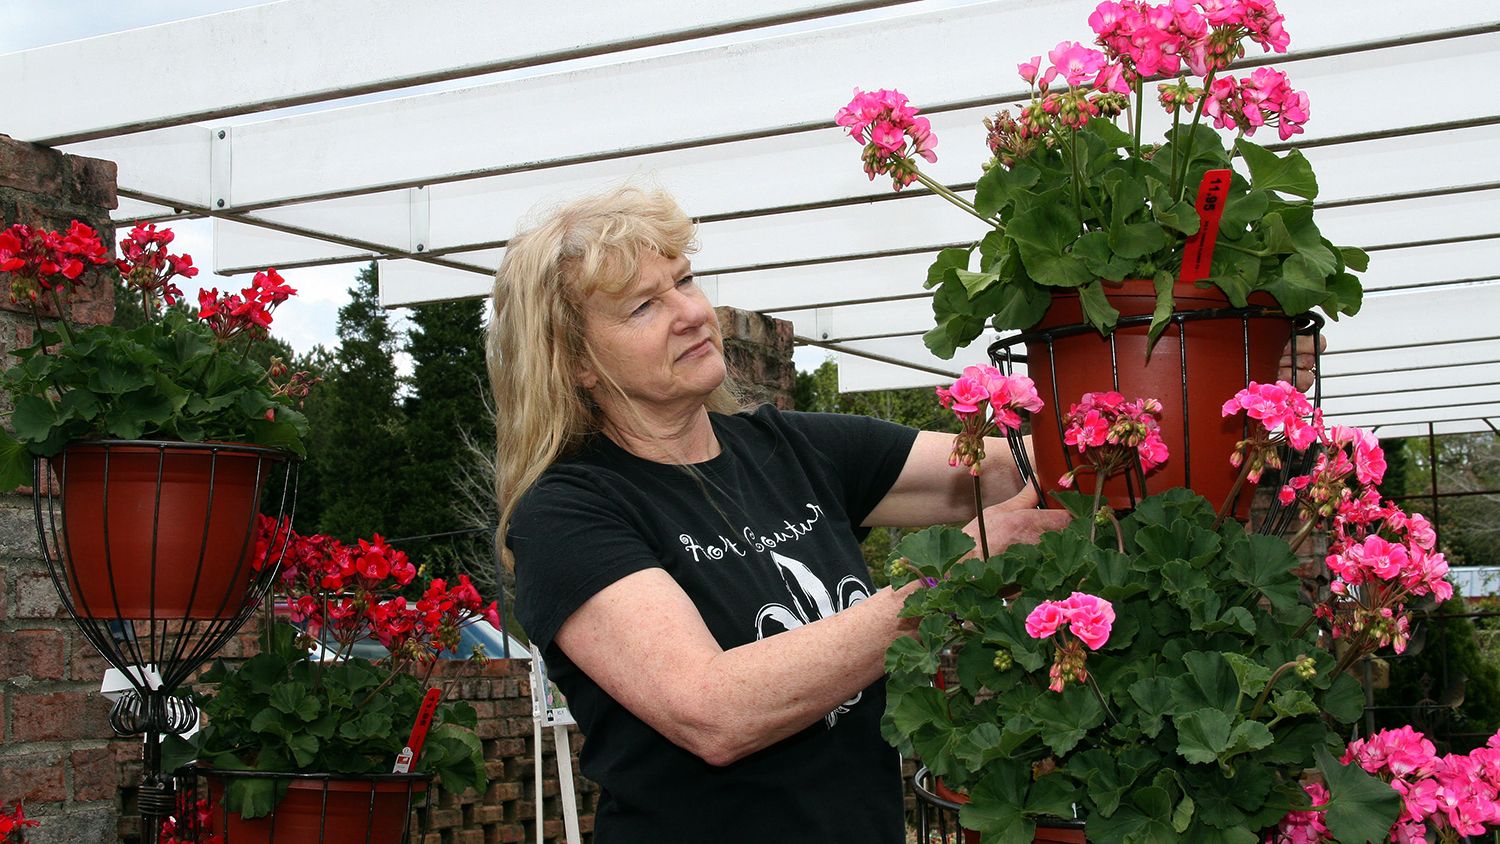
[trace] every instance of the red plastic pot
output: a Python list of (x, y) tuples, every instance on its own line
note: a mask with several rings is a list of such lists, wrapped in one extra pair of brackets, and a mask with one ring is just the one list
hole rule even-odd
[(50, 459), (60, 487), (61, 515), (55, 527), (67, 574), (68, 589), (77, 614), (85, 618), (224, 618), (239, 614), (257, 567), (252, 559), (260, 497), (270, 470), (281, 459), (267, 449), (178, 443), (138, 444), (79, 443)]
[[(1147, 358), (1148, 324), (1119, 327), (1111, 337), (1103, 337), (1095, 330), (1067, 331), (1086, 322), (1076, 292), (1058, 290), (1039, 325), (1025, 333), (1028, 371), (1045, 406), (1031, 418), (1037, 475), (1044, 490), (1058, 490), (1058, 479), (1077, 462), (1077, 452), (1064, 444), (1059, 418), (1086, 392), (1117, 390), (1127, 398), (1152, 397), (1162, 402), (1161, 434), (1171, 454), (1168, 461), (1146, 476), (1146, 495), (1179, 486), (1189, 486), (1217, 506), (1226, 498), (1239, 471), (1228, 463), (1235, 444), (1243, 438), (1243, 417), (1222, 417), (1222, 404), (1250, 381), (1274, 382), (1281, 353), (1293, 332), (1293, 320), (1278, 313), (1244, 316), (1230, 314), (1169, 323)], [(1155, 306), (1154, 285), (1146, 279), (1104, 284), (1108, 299), (1124, 318), (1151, 315)], [(1179, 281), (1173, 289), (1178, 313), (1231, 308), (1218, 289), (1202, 289)], [(1112, 507), (1127, 508), (1144, 496), (1138, 484), (1117, 475), (1106, 484), (1105, 493)], [(1079, 473), (1077, 489), (1092, 493), (1095, 481), (1091, 474)], [(1246, 517), (1252, 490), (1247, 488), (1239, 497), (1238, 515)]]
[(410, 832), (410, 814), (413, 797), (426, 793), (427, 781), (420, 779), (382, 780), (346, 779), (292, 779), (283, 798), (268, 816), (249, 820), (224, 808), (224, 777), (207, 772), (215, 833), (223, 834), (225, 844), (269, 844), (273, 842), (297, 842), (301, 844), (404, 844)]

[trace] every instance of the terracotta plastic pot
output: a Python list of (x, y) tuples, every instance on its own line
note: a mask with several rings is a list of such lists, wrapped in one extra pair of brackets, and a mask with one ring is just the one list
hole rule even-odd
[[(1078, 821), (1040, 819), (1036, 823), (1033, 841), (1048, 844), (1087, 844), (1084, 828), (1084, 822)], [(933, 791), (941, 798), (960, 805), (968, 804), (969, 799), (968, 795), (948, 789), (939, 778), (933, 780)], [(981, 844), (981, 833), (971, 830), (963, 830), (964, 844)]]
[(224, 777), (208, 773), (214, 832), (224, 835), (224, 844), (269, 844), (273, 842), (296, 842), (300, 844), (405, 844), (410, 831), (409, 819), (413, 798), (426, 792), (428, 783), (422, 779), (386, 780), (347, 779), (292, 779), (283, 798), (269, 815), (251, 821), (223, 808)]
[[(1106, 338), (1093, 329), (1070, 331), (1069, 327), (1085, 324), (1077, 293), (1058, 290), (1040, 324), (1026, 332), (1027, 367), (1045, 407), (1032, 417), (1035, 464), (1043, 490), (1058, 490), (1058, 479), (1077, 462), (1077, 452), (1064, 444), (1060, 417), (1087, 392), (1116, 390), (1129, 399), (1148, 396), (1162, 402), (1161, 433), (1170, 453), (1168, 461), (1147, 475), (1144, 495), (1138, 482), (1117, 474), (1104, 488), (1112, 507), (1128, 508), (1145, 495), (1180, 486), (1190, 487), (1218, 506), (1227, 496), (1239, 471), (1228, 463), (1232, 449), (1243, 436), (1243, 417), (1223, 418), (1222, 404), (1250, 381), (1275, 381), (1281, 352), (1294, 332), (1292, 319), (1275, 313), (1245, 317), (1233, 314), (1171, 322), (1147, 358), (1149, 324), (1123, 326)], [(1150, 280), (1105, 284), (1107, 297), (1123, 318), (1151, 315), (1155, 306), (1155, 290)], [(1221, 292), (1180, 282), (1173, 288), (1178, 313), (1231, 308)], [(1095, 481), (1091, 474), (1080, 472), (1076, 489), (1092, 493)], [(1239, 497), (1238, 514), (1245, 518), (1253, 490), (1247, 488)]]
[(212, 448), (175, 443), (140, 445), (74, 444), (50, 461), (61, 488), (61, 514), (55, 527), (76, 614), (86, 618), (224, 618), (239, 614), (256, 570), (254, 533), (261, 494), (270, 470), (280, 459), (265, 449)]

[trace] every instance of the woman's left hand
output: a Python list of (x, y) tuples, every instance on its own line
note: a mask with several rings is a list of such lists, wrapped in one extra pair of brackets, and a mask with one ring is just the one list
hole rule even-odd
[[(1298, 335), (1285, 346), (1279, 362), (1278, 379), (1293, 382), (1297, 390), (1306, 391), (1313, 386), (1316, 376), (1316, 358), (1314, 352), (1314, 337), (1306, 335)], [(1327, 338), (1320, 334), (1317, 338), (1317, 354), (1326, 350)], [(1295, 381), (1293, 377), (1293, 365), (1295, 359)], [(1295, 355), (1292, 347), (1295, 341)]]
[[(989, 555), (999, 554), (1012, 544), (1036, 544), (1044, 533), (1064, 529), (1072, 518), (1067, 511), (1058, 509), (1035, 509), (1039, 499), (1029, 483), (1012, 498), (985, 508), (983, 514)], [(978, 519), (968, 522), (963, 531), (975, 540), (975, 554), (980, 554)]]

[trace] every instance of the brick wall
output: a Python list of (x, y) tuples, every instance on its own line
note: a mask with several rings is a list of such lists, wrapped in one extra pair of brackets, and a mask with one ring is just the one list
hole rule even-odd
[[(96, 693), (106, 665), (65, 616), (39, 551), (28, 489), (26, 495), (0, 494), (0, 804), (25, 799), (28, 813), (43, 821), (30, 837), (33, 844), (110, 841), (114, 836), (117, 814), (118, 758), (139, 753), (139, 743), (115, 738), (107, 723), (108, 703)], [(116, 206), (114, 163), (102, 160), (68, 156), (0, 135), (0, 228), (18, 222), (60, 230), (75, 218), (96, 228), (107, 246), (113, 247), (113, 230), (107, 212)], [(113, 316), (113, 285), (101, 269), (92, 268), (81, 278), (71, 315), (76, 324), (106, 323)], [(34, 324), (28, 307), (10, 303), (8, 287), (0, 291), (0, 367), (8, 364), (10, 350), (33, 342)], [(0, 413), (9, 419), (9, 399), (0, 395)]]
[(754, 312), (719, 306), (716, 310), (724, 343), (725, 356), (731, 376), (747, 400), (754, 404), (769, 402), (784, 410), (792, 409), (796, 374), (792, 356), (793, 334), (791, 323)]

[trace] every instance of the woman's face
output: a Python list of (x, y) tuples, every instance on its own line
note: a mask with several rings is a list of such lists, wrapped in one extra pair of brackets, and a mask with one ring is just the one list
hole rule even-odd
[[(691, 406), (701, 402), (724, 381), (726, 370), (717, 320), (708, 299), (694, 281), (687, 257), (669, 259), (647, 250), (640, 255), (638, 276), (634, 282), (618, 294), (597, 290), (585, 302), (585, 330), (596, 356), (626, 397), (646, 409), (670, 409), (675, 405)], [(622, 418), (611, 412), (616, 397), (600, 387), (600, 374), (587, 367), (580, 374), (581, 382), (611, 418)]]

